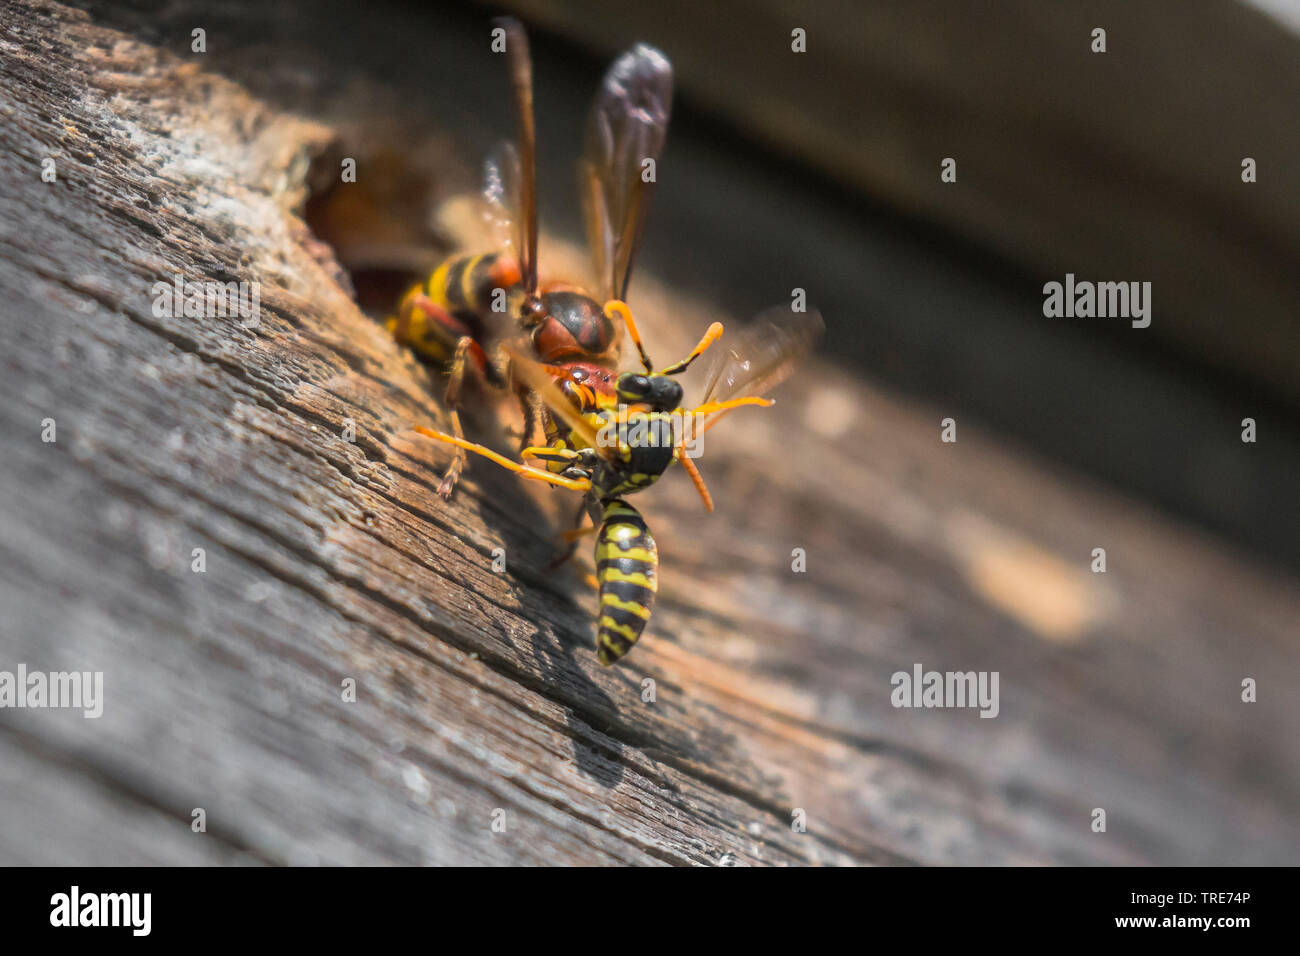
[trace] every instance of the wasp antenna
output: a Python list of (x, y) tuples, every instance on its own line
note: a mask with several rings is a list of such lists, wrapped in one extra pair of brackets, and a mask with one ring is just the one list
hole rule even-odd
[(723, 335), (723, 325), (719, 322), (714, 322), (709, 327), (704, 335), (696, 346), (686, 358), (664, 369), (660, 374), (665, 375), (675, 375), (684, 371)]
[(653, 365), (644, 346), (630, 308), (623, 300), (614, 299), (607, 302), (604, 307), (604, 314), (612, 320), (617, 316), (622, 320), (638, 350), (639, 356), (647, 374), (652, 373)]

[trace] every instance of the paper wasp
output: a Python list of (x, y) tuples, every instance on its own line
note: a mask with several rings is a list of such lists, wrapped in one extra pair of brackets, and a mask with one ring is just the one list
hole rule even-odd
[[(703, 433), (729, 411), (745, 405), (770, 406), (771, 401), (751, 392), (771, 390), (790, 373), (797, 359), (813, 347), (823, 327), (819, 314), (780, 311), (780, 321), (760, 322), (742, 331), (740, 348), (728, 350), (715, 364), (702, 404), (681, 410), (682, 387), (670, 377), (684, 370), (718, 338), (713, 329), (685, 359), (655, 374), (645, 357), (645, 374), (623, 371), (615, 381), (615, 400), (601, 399), (593, 410), (578, 410), (543, 367), (507, 346), (514, 368), (565, 431), (548, 445), (522, 449), (521, 457), (546, 462), (547, 470), (536, 469), (456, 436), (419, 426), (417, 432), (484, 456), (523, 476), (580, 492), (597, 537), (595, 556), (599, 601), (596, 644), (599, 662), (612, 665), (638, 640), (650, 617), (657, 588), (658, 548), (642, 516), (625, 498), (655, 483), (674, 461), (689, 465), (685, 431)], [(697, 470), (691, 473), (709, 510), (713, 503)]]
[[(625, 498), (653, 484), (675, 460), (688, 471), (709, 511), (713, 501), (685, 446), (699, 419), (701, 433), (736, 406), (772, 404), (745, 389), (766, 390), (784, 378), (795, 358), (810, 348), (822, 325), (816, 313), (792, 313), (743, 333), (741, 348), (728, 351), (716, 364), (704, 402), (682, 410), (683, 389), (674, 379), (721, 337), (722, 325), (714, 322), (687, 357), (655, 373), (625, 298), (653, 181), (642, 175), (646, 160), (658, 160), (666, 135), (672, 88), (671, 65), (660, 52), (641, 43), (619, 57), (607, 72), (590, 114), (579, 175), (600, 299), (566, 283), (538, 283), (532, 72), (526, 37), (517, 21), (500, 20), (506, 34), (518, 128), (518, 149), (503, 149), (489, 165), (487, 200), (515, 225), (518, 259), (506, 252), (454, 257), (406, 294), (388, 328), (428, 360), (447, 365), (451, 434), (420, 426), (417, 432), (454, 446), (456, 454), (438, 489), (449, 497), (471, 450), (525, 477), (584, 493), (583, 517), (589, 515), (597, 534), (595, 554), (600, 603), (597, 636), (598, 659), (607, 666), (627, 653), (646, 627), (657, 589), (658, 550), (645, 521)], [(471, 373), (496, 389), (513, 389), (524, 410), (525, 428), (521, 457), (544, 465), (532, 468), (464, 438), (458, 411), (464, 381)], [(615, 320), (634, 342), (645, 373), (619, 372), (620, 338)], [(546, 445), (531, 444), (541, 426)], [(504, 298), (507, 310), (492, 308)]]

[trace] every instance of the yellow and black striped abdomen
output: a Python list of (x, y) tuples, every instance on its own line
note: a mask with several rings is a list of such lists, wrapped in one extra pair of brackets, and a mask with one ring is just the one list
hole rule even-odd
[(403, 298), (394, 317), (388, 319), (387, 326), (398, 341), (408, 345), (423, 357), (438, 362), (449, 362), (461, 337), (468, 336), (481, 343), (486, 325), (484, 318), (491, 310), (499, 289), (508, 291), (520, 282), (518, 266), (511, 257), (497, 253), (454, 257), (446, 261), (435, 270), (426, 281), (412, 287)]
[(639, 512), (620, 498), (605, 502), (602, 525), (597, 540), (595, 553), (600, 600), (597, 636), (598, 659), (602, 665), (612, 664), (628, 652), (640, 636), (650, 617), (656, 593), (658, 557), (656, 544)]
[(427, 283), (428, 295), (454, 316), (482, 316), (491, 311), (497, 290), (509, 290), (521, 281), (518, 266), (511, 257), (498, 253), (481, 254), (450, 259), (431, 275)]

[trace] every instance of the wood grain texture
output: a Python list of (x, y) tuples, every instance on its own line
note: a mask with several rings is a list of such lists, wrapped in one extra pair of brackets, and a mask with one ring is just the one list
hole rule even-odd
[[(445, 456), (410, 430), (439, 416), (438, 383), (358, 310), (299, 217), (309, 161), (334, 137), (335, 113), (284, 113), (201, 64), (52, 3), (16, 4), (3, 32), (0, 220), (1, 414), (7, 446), (0, 464), (0, 667), (103, 670), (107, 702), (99, 720), (61, 711), (0, 710), (0, 863), (458, 863), (462, 864), (1295, 863), (1300, 837), (1295, 583), (1145, 509), (1080, 482), (965, 426), (955, 446), (938, 442), (938, 411), (907, 405), (825, 362), (810, 366), (771, 411), (711, 432), (703, 466), (721, 506), (707, 519), (681, 474), (642, 496), (665, 559), (660, 601), (648, 635), (619, 669), (600, 669), (591, 650), (591, 598), (577, 579), (548, 573), (562, 495), (523, 489), (510, 475), (476, 464), (450, 505), (433, 494)], [(913, 666), (1001, 673), (1001, 714), (893, 709), (889, 675)], [(156, 317), (151, 287), (178, 272), (188, 278), (260, 282), (261, 322)], [(647, 275), (638, 277), (638, 309), (665, 354), (715, 316), (706, 304), (678, 300)], [(1241, 677), (1261, 680), (1260, 703), (1240, 703)], [(1108, 549), (1108, 574), (1087, 573), (1092, 547)], [(1108, 808), (1109, 832), (1090, 833), (1090, 810)], [(57, 158), (58, 183), (40, 181), (45, 156)], [(194, 807), (207, 810), (208, 832), (189, 831)], [(807, 573), (790, 571), (794, 547), (808, 552)], [(57, 442), (39, 440), (45, 418), (57, 421)], [(207, 572), (191, 571), (192, 548), (204, 548)], [(491, 571), (496, 547), (506, 549), (508, 573)], [(344, 679), (356, 679), (356, 703), (341, 699)], [(791, 828), (794, 810), (806, 811), (807, 833)]]

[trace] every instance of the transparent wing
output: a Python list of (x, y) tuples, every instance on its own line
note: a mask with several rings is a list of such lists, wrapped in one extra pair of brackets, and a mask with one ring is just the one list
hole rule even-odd
[(702, 404), (730, 399), (743, 395), (764, 396), (783, 382), (820, 341), (824, 330), (824, 322), (819, 311), (794, 312), (787, 306), (778, 306), (764, 311), (749, 324), (733, 335), (729, 331), (716, 348), (721, 349), (710, 368)]
[[(579, 180), (594, 268), (604, 299), (625, 298), (632, 268), (669, 123), (673, 82), (672, 65), (658, 49), (639, 43), (616, 59), (605, 75), (588, 119), (583, 156), (579, 163)], [(653, 176), (646, 161), (653, 160)]]
[(525, 227), (521, 207), (521, 174), (518, 153), (513, 143), (502, 140), (492, 151), (484, 163), (483, 182), (484, 215), (494, 240), (500, 248), (522, 261), (525, 239), (523, 232)]
[(497, 168), (498, 172), (510, 172), (506, 179), (516, 196), (511, 209), (512, 218), (516, 225), (515, 250), (523, 275), (525, 289), (530, 294), (535, 291), (537, 284), (537, 256), (538, 234), (535, 181), (535, 160), (536, 142), (533, 103), (532, 61), (527, 37), (522, 25), (515, 18), (501, 17), (492, 22), (506, 31), (506, 47), (516, 119), (516, 145), (513, 161), (506, 156)]

